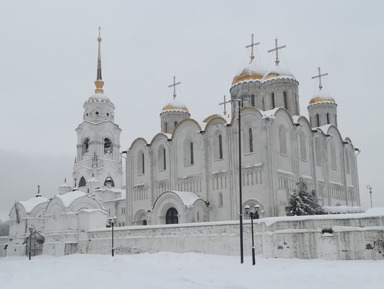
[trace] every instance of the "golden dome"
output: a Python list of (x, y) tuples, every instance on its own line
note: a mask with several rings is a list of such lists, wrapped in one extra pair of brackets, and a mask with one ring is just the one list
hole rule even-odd
[(169, 111), (183, 111), (189, 113), (189, 112), (186, 106), (182, 103), (178, 101), (174, 98), (173, 100), (168, 103), (162, 108), (162, 112)]
[(324, 97), (320, 96), (316, 96), (314, 97), (310, 100), (309, 104), (312, 104), (322, 102), (331, 102), (335, 103), (335, 100), (331, 97)]
[(253, 80), (262, 79), (263, 77), (263, 75), (254, 71), (250, 70), (247, 68), (246, 68), (242, 70), (240, 74), (236, 75), (233, 79), (232, 85), (233, 85), (240, 82), (248, 80)]

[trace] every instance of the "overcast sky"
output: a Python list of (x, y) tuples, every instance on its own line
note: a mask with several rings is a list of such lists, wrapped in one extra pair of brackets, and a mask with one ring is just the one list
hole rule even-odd
[(267, 50), (273, 48), (277, 36), (281, 45), (286, 45), (282, 57), (298, 81), (302, 115), (308, 116), (307, 107), (317, 85), (311, 78), (319, 66), (330, 75), (325, 80), (325, 87), (338, 103), (338, 123), (342, 138), (350, 137), (355, 147), (362, 149), (358, 161), (361, 200), (364, 208), (369, 207), (369, 194), (365, 186), (373, 186), (373, 206), (384, 206), (383, 150), (384, 146), (384, 98), (381, 78), (384, 65), (384, 22), (383, 17), (384, 5), (382, 1), (191, 1), (39, 1), (12, 1), (0, 0), (0, 97), (1, 101), (0, 126), (1, 131), (0, 154), (0, 219), (5, 220), (15, 200), (25, 200), (35, 195), (40, 184), (43, 196), (52, 197), (65, 177), (72, 183), (72, 170), (76, 147), (76, 127), (82, 122), (83, 104), (94, 91), (96, 72), (98, 27), (102, 26), (102, 67), (105, 93), (116, 106), (115, 121), (123, 130), (121, 138), (122, 150), (126, 150), (135, 138), (141, 136), (149, 141), (160, 130), (160, 109), (172, 98), (172, 90), (168, 87), (174, 75), (180, 83), (177, 92), (179, 101), (186, 104), (193, 118), (200, 122), (209, 115), (223, 113), (218, 104), (229, 91), (233, 76), (248, 62), (249, 53), (244, 47), (250, 43), (251, 33), (260, 44), (257, 49), (262, 62), (266, 68), (273, 62)]

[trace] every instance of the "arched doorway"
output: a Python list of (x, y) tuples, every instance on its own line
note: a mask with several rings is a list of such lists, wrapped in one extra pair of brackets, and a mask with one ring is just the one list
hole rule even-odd
[(175, 208), (171, 207), (173, 208), (168, 209), (166, 213), (166, 224), (178, 224), (178, 212)]

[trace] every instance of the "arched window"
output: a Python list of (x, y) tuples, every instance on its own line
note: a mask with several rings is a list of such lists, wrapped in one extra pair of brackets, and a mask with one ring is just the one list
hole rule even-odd
[(79, 183), (79, 187), (83, 187), (86, 186), (86, 181), (84, 177), (81, 177)]
[(272, 107), (270, 108), (274, 109), (275, 107), (275, 96), (273, 92), (272, 91), (271, 98), (271, 103)]
[(251, 106), (253, 106), (254, 108), (255, 104), (255, 96), (253, 95), (251, 95)]
[(326, 114), (327, 120), (327, 124), (330, 124), (330, 117), (329, 113)]
[(248, 135), (249, 133), (249, 152), (252, 153), (254, 151), (253, 146), (253, 137), (252, 128), (249, 128)]
[(111, 154), (112, 152), (112, 147), (113, 149), (112, 143), (109, 138), (105, 138), (104, 141), (104, 154)]
[(165, 129), (165, 133), (168, 133), (168, 124), (166, 121), (164, 125), (165, 126), (164, 131)]
[(139, 175), (143, 175), (145, 172), (145, 161), (144, 152), (140, 151), (138, 154), (137, 158), (137, 162), (138, 166), (137, 164), (138, 173)]
[(89, 138), (85, 138), (84, 142), (83, 140), (82, 149), (82, 154), (88, 153), (89, 149)]
[(286, 156), (287, 152), (286, 135), (286, 130), (284, 126), (282, 124), (279, 129), (279, 134), (280, 152), (281, 154), (285, 154)]
[(174, 122), (174, 127), (178, 126), (177, 125), (177, 121)]
[(315, 143), (316, 159), (316, 164), (319, 166), (321, 166), (321, 161), (320, 146), (320, 141), (318, 137), (315, 139)]
[(222, 135), (219, 135), (218, 138), (218, 142), (219, 148), (218, 146), (219, 154), (219, 159), (223, 159), (223, 152), (222, 139)]
[(304, 132), (301, 132), (300, 135), (300, 146), (301, 160), (305, 161), (306, 160), (307, 160), (306, 143), (306, 138)]
[(288, 105), (287, 94), (285, 90), (283, 93), (284, 104), (284, 108), (287, 109), (288, 109)]
[(166, 215), (166, 224), (177, 224), (178, 222), (178, 213), (176, 209), (175, 208), (171, 208), (167, 210)]
[(320, 125), (320, 115), (318, 114), (316, 114), (317, 127), (321, 126)]
[(162, 145), (161, 145), (158, 150), (158, 167), (159, 171), (163, 171), (166, 170), (166, 150), (164, 146)]
[(193, 142), (189, 139), (185, 139), (184, 142), (183, 146), (184, 152), (184, 165), (186, 166), (193, 165), (194, 163), (194, 146)]
[(223, 196), (221, 192), (219, 192), (218, 197), (218, 207), (223, 207)]
[(113, 179), (109, 176), (105, 179), (104, 184), (104, 186), (108, 187), (111, 186), (109, 187), (114, 187), (114, 183)]

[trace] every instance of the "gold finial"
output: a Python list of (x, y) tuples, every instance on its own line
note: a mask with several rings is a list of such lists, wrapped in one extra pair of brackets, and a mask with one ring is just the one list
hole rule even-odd
[(318, 75), (312, 77), (312, 79), (319, 78), (319, 89), (320, 91), (323, 87), (321, 81), (321, 77), (326, 76), (329, 74), (327, 73), (321, 74), (321, 70), (319, 66), (318, 68)]
[(270, 50), (268, 50), (268, 53), (275, 51), (276, 53), (276, 58), (275, 63), (277, 67), (280, 61), (279, 60), (278, 54), (278, 50), (286, 47), (286, 45), (280, 46), (279, 48), (278, 44), (278, 40), (276, 37), (275, 42), (275, 48)]
[(174, 89), (176, 89), (176, 85), (182, 84), (180, 83), (182, 82), (177, 82), (176, 84), (175, 75), (173, 78), (173, 84), (172, 84), (167, 87), (171, 87), (175, 88), (173, 89), (174, 90), (173, 93), (173, 97), (175, 100), (176, 96), (176, 90)]
[(250, 63), (252, 62), (254, 58), (253, 47), (260, 44), (260, 42), (254, 43), (254, 34), (251, 34), (251, 44), (246, 46), (246, 48), (251, 48)]
[(101, 28), (99, 25), (99, 35), (97, 41), (98, 39), (98, 53), (97, 72), (97, 78), (95, 82), (94, 82), (96, 87), (95, 92), (96, 93), (103, 93), (103, 87), (104, 83), (102, 79), (101, 60), (101, 55), (100, 42), (102, 41), (101, 36)]

